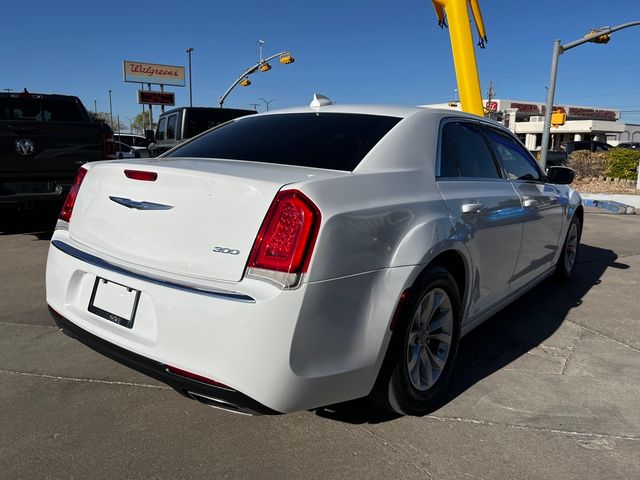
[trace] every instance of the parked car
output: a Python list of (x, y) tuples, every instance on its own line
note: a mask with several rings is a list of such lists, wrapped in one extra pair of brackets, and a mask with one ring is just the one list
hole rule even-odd
[(135, 134), (127, 133), (114, 133), (114, 140), (119, 141), (128, 145), (132, 147), (143, 148), (147, 148), (149, 144), (148, 139), (144, 136)]
[(607, 143), (594, 141), (567, 141), (565, 142), (561, 142), (561, 149), (565, 150), (569, 154), (577, 150), (588, 150), (593, 152), (606, 151), (615, 147)]
[(114, 133), (114, 140), (125, 144), (129, 146), (133, 150), (138, 152), (137, 158), (146, 158), (151, 156), (151, 152), (148, 148), (150, 142), (145, 136), (127, 133)]
[(92, 123), (86, 109), (76, 96), (49, 94), (33, 94), (26, 91), (22, 93), (0, 93), (0, 206), (13, 210), (47, 204), (63, 202), (79, 167), (85, 163), (108, 158), (107, 143), (113, 134), (108, 125)]
[(380, 405), (402, 414), (424, 415), (442, 398), (453, 371), (461, 337), (552, 274), (567, 280), (574, 271), (584, 216), (580, 195), (569, 187), (574, 171), (565, 167), (551, 167), (547, 177), (515, 135), (496, 122), (457, 112), (406, 107), (332, 105), (326, 98), (307, 106), (238, 118), (175, 148), (161, 159), (92, 163), (82, 168), (64, 206), (50, 246), (46, 272), (46, 299), (53, 317), (63, 330), (100, 352), (168, 384), (188, 396), (216, 407), (243, 413), (293, 412), (371, 395)]
[(121, 159), (126, 158), (147, 158), (151, 157), (150, 152), (147, 148), (140, 148), (132, 147), (120, 141), (113, 140), (108, 142), (109, 143), (108, 150), (109, 154), (109, 158)]
[(243, 116), (255, 114), (254, 110), (200, 107), (183, 107), (170, 110), (160, 115), (155, 133), (151, 138), (152, 142), (149, 147), (154, 156), (162, 154), (186, 140), (196, 136), (203, 132), (228, 121)]
[[(563, 150), (547, 150), (546, 166), (566, 166), (568, 163), (568, 153)], [(541, 157), (541, 150), (534, 150), (529, 152), (539, 161)]]
[(640, 142), (622, 142), (617, 145), (616, 148), (623, 148), (636, 149), (640, 149)]

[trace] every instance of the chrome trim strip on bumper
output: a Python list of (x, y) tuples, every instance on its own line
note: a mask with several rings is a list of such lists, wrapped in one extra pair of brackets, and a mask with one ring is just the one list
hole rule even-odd
[(158, 279), (142, 274), (136, 273), (108, 262), (94, 255), (82, 251), (60, 240), (52, 240), (51, 244), (61, 251), (71, 256), (94, 266), (141, 280), (168, 287), (192, 293), (222, 298), (245, 303), (255, 303), (255, 299), (247, 295), (241, 293), (202, 287), (197, 287)]

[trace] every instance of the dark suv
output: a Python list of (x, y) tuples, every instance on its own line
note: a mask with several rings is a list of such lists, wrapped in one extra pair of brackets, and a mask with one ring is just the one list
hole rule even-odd
[(595, 141), (567, 141), (565, 142), (561, 142), (561, 149), (565, 150), (569, 154), (577, 150), (586, 150), (594, 152), (607, 151), (615, 147), (607, 143)]

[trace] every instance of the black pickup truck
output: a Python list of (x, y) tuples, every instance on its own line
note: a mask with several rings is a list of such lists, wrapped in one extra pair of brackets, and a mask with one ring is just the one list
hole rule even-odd
[(48, 94), (31, 94), (26, 91), (22, 93), (0, 93), (0, 206), (14, 210), (61, 202), (63, 201), (79, 167), (86, 162), (109, 158), (109, 141), (114, 134), (108, 125), (93, 123), (81, 101), (75, 96)]

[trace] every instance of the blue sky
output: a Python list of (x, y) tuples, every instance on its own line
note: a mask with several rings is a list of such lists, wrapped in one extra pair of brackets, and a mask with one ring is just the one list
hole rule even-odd
[[(341, 103), (394, 103), (410, 105), (448, 101), (453, 97), (456, 84), (448, 33), (439, 29), (430, 0), (372, 1), (359, 0), (291, 1), (113, 1), (99, 4), (85, 1), (36, 1), (27, 3), (7, 2), (2, 8), (3, 26), (0, 30), (0, 88), (27, 89), (33, 92), (76, 94), (88, 108), (109, 111), (107, 90), (112, 89), (113, 111), (125, 123), (142, 110), (136, 102), (137, 84), (122, 82), (122, 60), (129, 60), (187, 66), (186, 47), (193, 47), (193, 93), (195, 106), (214, 106), (229, 84), (246, 68), (257, 62), (257, 40), (263, 38), (265, 55), (291, 49), (297, 62), (287, 66), (274, 63), (271, 72), (253, 74), (250, 87), (237, 87), (226, 100), (227, 107), (248, 108), (261, 97), (272, 100), (271, 109), (309, 103), (313, 92), (320, 92)], [(483, 93), (492, 79), (498, 98), (544, 101), (554, 38), (566, 43), (581, 37), (592, 28), (640, 20), (640, 1), (556, 0), (480, 0), (489, 40), (486, 50), (476, 50)], [(615, 33), (608, 45), (587, 44), (561, 55), (555, 103), (621, 108), (625, 121), (640, 124), (640, 26)], [(167, 87), (176, 93), (177, 105), (188, 105), (188, 88)]]

